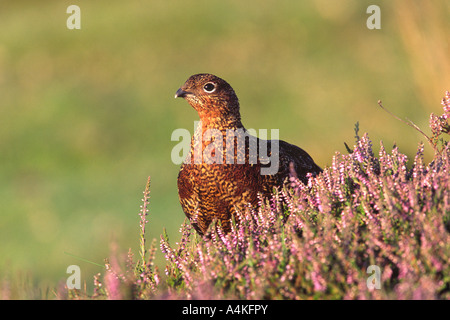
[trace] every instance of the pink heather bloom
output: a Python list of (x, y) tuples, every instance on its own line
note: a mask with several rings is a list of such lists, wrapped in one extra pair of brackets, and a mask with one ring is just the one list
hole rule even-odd
[(450, 92), (448, 91), (446, 91), (446, 96), (442, 99), (441, 103), (443, 106), (445, 119), (448, 119), (450, 116)]
[(437, 116), (433, 113), (431, 113), (429, 122), (433, 135), (437, 136), (438, 135), (441, 133), (443, 128), (440, 120), (438, 116)]
[(110, 271), (106, 273), (105, 277), (106, 289), (108, 293), (108, 299), (113, 300), (119, 300), (121, 299), (120, 288), (120, 280), (117, 278), (119, 277), (112, 272)]
[(314, 288), (316, 291), (323, 292), (326, 290), (326, 282), (320, 274), (320, 273), (314, 271), (311, 273), (311, 277), (314, 285)]

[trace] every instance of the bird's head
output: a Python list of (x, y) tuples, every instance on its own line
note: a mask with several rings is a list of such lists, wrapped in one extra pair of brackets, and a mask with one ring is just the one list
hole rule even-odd
[(224, 121), (229, 120), (240, 120), (239, 105), (238, 99), (232, 87), (224, 80), (212, 74), (197, 74), (191, 76), (178, 90), (175, 95), (175, 98), (182, 97), (197, 111), (202, 121), (207, 120), (211, 121), (218, 118)]

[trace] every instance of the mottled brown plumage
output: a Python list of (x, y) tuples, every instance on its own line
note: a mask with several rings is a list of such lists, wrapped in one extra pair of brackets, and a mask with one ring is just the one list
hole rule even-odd
[[(175, 97), (183, 97), (198, 112), (201, 121), (191, 141), (191, 153), (181, 167), (178, 177), (178, 189), (180, 202), (183, 210), (199, 234), (204, 235), (213, 219), (219, 219), (225, 232), (230, 231), (230, 220), (237, 210), (244, 212), (247, 205), (257, 206), (259, 193), (268, 198), (272, 194), (275, 188), (280, 188), (288, 180), (291, 162), (298, 178), (306, 182), (307, 173), (317, 174), (322, 171), (305, 151), (296, 146), (280, 140), (262, 140), (255, 137), (257, 148), (253, 148), (249, 138), (245, 139), (245, 144), (239, 145), (237, 135), (231, 137), (228, 145), (226, 139), (228, 134), (233, 133), (249, 134), (242, 124), (239, 109), (239, 101), (232, 87), (225, 80), (210, 74), (198, 74), (190, 77), (180, 89), (176, 92)], [(262, 160), (265, 155), (270, 156), (271, 160), (279, 158), (278, 169), (275, 174), (261, 174), (261, 169), (270, 167), (273, 163)], [(256, 149), (258, 152), (256, 161), (250, 156)], [(259, 152), (260, 148), (267, 145), (267, 152)], [(276, 142), (280, 146), (277, 154)]]

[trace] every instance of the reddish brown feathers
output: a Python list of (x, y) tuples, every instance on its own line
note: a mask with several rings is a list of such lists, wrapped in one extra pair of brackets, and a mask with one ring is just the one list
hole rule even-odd
[[(225, 232), (230, 231), (230, 220), (237, 210), (244, 212), (247, 205), (257, 206), (259, 192), (266, 197), (270, 196), (275, 188), (280, 188), (289, 176), (291, 162), (298, 178), (305, 182), (307, 173), (317, 174), (322, 171), (305, 151), (296, 146), (280, 140), (262, 140), (250, 135), (241, 122), (238, 98), (230, 85), (222, 79), (210, 74), (198, 74), (190, 77), (174, 96), (184, 98), (198, 112), (201, 121), (191, 141), (191, 153), (181, 167), (178, 177), (178, 189), (180, 202), (183, 210), (199, 234), (204, 235), (213, 219), (219, 219)], [(276, 167), (274, 171), (269, 174), (261, 174), (272, 166)], [(264, 162), (264, 157), (269, 157), (271, 162)], [(238, 144), (240, 139), (244, 136), (244, 143)], [(266, 152), (261, 153), (262, 147), (268, 148)]]

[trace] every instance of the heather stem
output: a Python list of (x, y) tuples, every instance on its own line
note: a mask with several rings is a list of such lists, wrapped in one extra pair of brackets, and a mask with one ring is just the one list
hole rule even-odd
[(435, 145), (429, 137), (415, 124), (410, 120), (408, 118), (407, 121), (402, 119), (391, 112), (385, 108), (384, 107), (382, 104), (381, 100), (378, 100), (378, 105), (385, 111), (398, 120), (412, 127), (422, 134), (427, 140), (435, 151), (438, 153), (439, 153)]
[(145, 254), (146, 256), (145, 239), (145, 225), (149, 222), (146, 218), (148, 214), (149, 210), (148, 208), (150, 196), (150, 184), (151, 178), (149, 175), (147, 182), (146, 187), (143, 193), (144, 195), (143, 200), (142, 198), (143, 204), (141, 207), (139, 215), (140, 215), (140, 251), (139, 251), (141, 259), (141, 265), (144, 266), (146, 265), (146, 259)]

